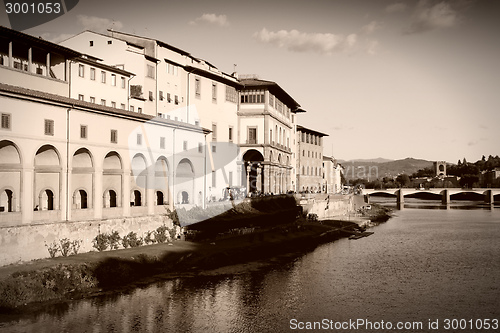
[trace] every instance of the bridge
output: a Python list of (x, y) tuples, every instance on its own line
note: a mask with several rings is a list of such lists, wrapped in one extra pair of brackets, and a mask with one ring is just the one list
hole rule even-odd
[(403, 188), (396, 189), (363, 189), (363, 194), (367, 196), (369, 203), (369, 196), (373, 194), (385, 194), (394, 195), (397, 199), (397, 204), (403, 204), (405, 196), (416, 194), (433, 194), (441, 196), (441, 201), (444, 205), (450, 203), (450, 196), (458, 194), (467, 193), (473, 193), (483, 195), (485, 203), (493, 204), (495, 200), (495, 195), (500, 195), (500, 189), (480, 188), (471, 189), (449, 188), (437, 188), (425, 189)]

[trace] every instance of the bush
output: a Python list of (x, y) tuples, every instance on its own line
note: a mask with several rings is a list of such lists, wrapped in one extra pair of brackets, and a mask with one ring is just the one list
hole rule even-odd
[(59, 251), (61, 252), (62, 256), (66, 257), (70, 254), (71, 244), (70, 240), (68, 238), (64, 238), (60, 240)]
[(141, 237), (137, 237), (137, 235), (135, 232), (131, 232), (122, 238), (122, 244), (124, 248), (133, 247), (137, 247), (143, 245), (143, 240)]
[(147, 245), (151, 244), (156, 242), (156, 232), (154, 231), (147, 231), (143, 239), (144, 239), (144, 243)]
[(110, 249), (114, 250), (118, 249), (121, 239), (120, 235), (119, 235), (118, 231), (112, 231), (112, 232), (108, 237), (108, 238)]
[(155, 241), (158, 243), (165, 243), (167, 240), (168, 239), (167, 234), (168, 229), (165, 224), (156, 229), (155, 236)]
[(104, 251), (108, 248), (109, 242), (109, 236), (106, 234), (98, 234), (93, 240), (93, 247), (97, 249), (100, 252)]
[(45, 242), (45, 246), (47, 247), (50, 257), (53, 258), (56, 256), (58, 251), (59, 251), (59, 247), (57, 243), (54, 240), (54, 242), (49, 245), (48, 246)]
[(72, 254), (75, 255), (77, 254), (80, 248), (82, 241), (80, 240), (75, 240), (71, 242), (71, 246)]

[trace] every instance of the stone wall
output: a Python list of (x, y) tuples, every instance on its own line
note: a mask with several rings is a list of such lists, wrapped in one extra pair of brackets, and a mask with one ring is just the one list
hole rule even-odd
[(55, 242), (59, 244), (61, 239), (67, 238), (71, 241), (78, 240), (82, 241), (79, 253), (94, 251), (92, 240), (100, 233), (110, 233), (116, 229), (122, 237), (132, 231), (136, 233), (139, 237), (143, 237), (146, 232), (155, 230), (160, 226), (164, 224), (170, 228), (174, 227), (171, 219), (164, 215), (134, 217), (72, 222), (65, 222), (25, 225), (0, 228), (0, 266), (49, 257), (49, 253), (46, 244), (49, 245)]
[(350, 216), (354, 217), (357, 210), (364, 205), (364, 201), (363, 196), (350, 195), (320, 194), (309, 198), (300, 200), (300, 204), (303, 208), (303, 211), (308, 214), (316, 214), (320, 220), (331, 218), (340, 219), (346, 218), (347, 220)]

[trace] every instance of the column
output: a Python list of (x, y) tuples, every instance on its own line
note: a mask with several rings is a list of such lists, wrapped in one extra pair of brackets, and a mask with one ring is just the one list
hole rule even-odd
[(442, 204), (449, 204), (450, 202), (450, 196), (449, 191), (448, 189), (444, 189), (441, 193), (442, 197)]
[(103, 172), (102, 168), (96, 168), (93, 175), (94, 183), (93, 199), (94, 199), (93, 205), (94, 213), (94, 218), (98, 219), (102, 218), (103, 204), (103, 194), (104, 196), (103, 187)]
[(484, 192), (485, 199), (485, 203), (492, 204), (494, 204), (494, 195), (492, 190), (491, 189)]
[(251, 167), (245, 164), (245, 175), (247, 192), (248, 194), (251, 193), (252, 188), (251, 187), (249, 176), (250, 176), (250, 169)]
[(46, 60), (46, 65), (47, 69), (46, 72), (46, 76), (50, 77), (50, 53), (47, 53)]
[(31, 73), (32, 73), (32, 50), (31, 46), (28, 50), (28, 72)]
[(257, 187), (257, 191), (262, 191), (262, 171), (261, 166), (258, 166), (257, 168), (256, 183)]
[(13, 68), (13, 43), (14, 42), (10, 41), (8, 47), (8, 55), (9, 67), (12, 68)]
[(125, 169), (123, 170), (124, 172), (122, 178), (122, 202), (123, 216), (130, 216), (131, 209), (130, 206), (130, 183), (131, 173), (130, 169)]
[(20, 199), (21, 208), (22, 216), (21, 224), (28, 224), (32, 222), (33, 218), (34, 207), (38, 204), (33, 201), (34, 197), (34, 171), (33, 167), (22, 170), (22, 175)]
[(400, 189), (396, 191), (397, 201), (397, 209), (399, 210), (404, 208), (404, 195), (402, 189)]

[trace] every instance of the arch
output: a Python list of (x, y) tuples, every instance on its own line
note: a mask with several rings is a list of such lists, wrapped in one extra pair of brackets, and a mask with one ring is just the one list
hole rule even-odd
[(156, 205), (164, 205), (164, 195), (162, 191), (156, 191)]
[(179, 177), (194, 177), (195, 173), (194, 172), (194, 168), (192, 163), (189, 159), (185, 158), (179, 162), (177, 166), (176, 175)]
[(133, 206), (142, 206), (142, 194), (140, 190), (139, 190), (136, 189), (131, 191), (130, 205)]
[(88, 197), (87, 192), (83, 189), (77, 189), (73, 194), (73, 204), (76, 209), (87, 209), (88, 207)]
[(34, 164), (36, 168), (54, 166), (60, 167), (60, 154), (54, 146), (50, 145), (44, 145), (38, 149), (35, 155)]
[(14, 203), (13, 205), (14, 199), (14, 195), (12, 190), (10, 189), (3, 189), (0, 194), (0, 212), (13, 212), (14, 210)]
[(122, 160), (120, 154), (115, 151), (111, 151), (106, 154), (106, 155), (104, 159), (103, 166), (103, 170), (121, 170), (122, 168)]
[(260, 162), (264, 161), (264, 158), (262, 154), (258, 150), (252, 149), (248, 149), (243, 156), (243, 161), (248, 162)]
[(280, 165), (281, 163), (281, 154), (278, 154), (278, 156), (277, 160)]
[(39, 209), (42, 210), (53, 210), (55, 209), (54, 204), (54, 193), (51, 188), (49, 190), (48, 188), (41, 191), (39, 197)]
[(73, 153), (72, 166), (74, 168), (93, 168), (93, 158), (90, 152), (87, 148), (80, 148)]
[(1, 141), (0, 142), (0, 164), (8, 164), (10, 165), (21, 164), (22, 161), (20, 151), (18, 147), (11, 141), (7, 140), (3, 140)]

